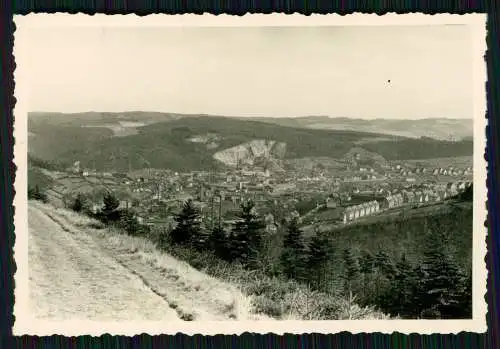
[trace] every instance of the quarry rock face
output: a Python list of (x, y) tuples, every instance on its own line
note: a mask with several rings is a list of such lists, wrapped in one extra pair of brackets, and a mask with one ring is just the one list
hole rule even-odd
[(235, 167), (239, 164), (253, 165), (258, 159), (273, 159), (275, 158), (280, 159), (284, 157), (286, 152), (286, 143), (279, 143), (273, 140), (254, 140), (214, 153), (213, 158), (227, 165)]

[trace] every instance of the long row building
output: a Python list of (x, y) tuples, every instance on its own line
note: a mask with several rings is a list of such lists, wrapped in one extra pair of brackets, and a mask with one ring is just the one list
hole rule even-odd
[(380, 205), (378, 201), (374, 200), (367, 202), (361, 204), (347, 207), (346, 208), (343, 213), (343, 222), (346, 223), (358, 219), (358, 218), (368, 216), (380, 212)]
[(473, 184), (470, 182), (457, 182), (455, 183), (448, 183), (445, 187), (440, 189), (436, 188), (432, 189), (428, 188), (413, 190), (402, 190), (401, 192), (393, 193), (379, 199), (366, 202), (356, 205), (349, 206), (345, 208), (342, 214), (342, 220), (344, 224), (355, 220), (359, 218), (375, 214), (382, 211), (409, 205), (422, 204), (442, 201), (450, 197), (454, 196), (463, 191)]

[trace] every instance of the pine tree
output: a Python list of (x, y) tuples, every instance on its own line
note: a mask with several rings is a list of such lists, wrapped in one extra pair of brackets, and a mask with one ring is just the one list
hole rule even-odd
[(41, 195), (40, 193), (40, 189), (38, 185), (35, 185), (34, 192), (33, 196), (35, 200), (40, 200)]
[(103, 211), (107, 212), (111, 212), (117, 209), (118, 208), (120, 203), (116, 196), (111, 192), (107, 192), (104, 196), (103, 200), (104, 204)]
[(363, 250), (359, 258), (359, 265), (363, 288), (362, 286), (359, 294), (360, 298), (359, 301), (367, 305), (372, 304), (376, 295), (374, 278), (375, 279), (376, 275), (375, 256), (369, 251)]
[(283, 249), (281, 257), (281, 262), (284, 274), (289, 278), (299, 280), (303, 280), (305, 276), (306, 252), (301, 231), (297, 225), (297, 219), (293, 218), (287, 228), (287, 231), (283, 243)]
[(441, 318), (447, 318), (453, 311), (459, 302), (460, 295), (461, 277), (460, 272), (456, 264), (441, 250), (426, 251), (423, 265), (426, 276), (424, 280), (424, 288), (426, 292), (423, 302), (425, 309), (434, 309), (439, 312)]
[(30, 187), (28, 189), (28, 198), (44, 202), (47, 202), (47, 198), (46, 194), (42, 191), (40, 189), (38, 185), (37, 186), (36, 184), (34, 188)]
[(28, 189), (28, 199), (34, 199), (35, 193), (35, 191), (33, 187), (29, 186)]
[(307, 270), (309, 277), (309, 281), (316, 289), (321, 290), (323, 286), (325, 279), (325, 270), (328, 262), (331, 256), (332, 251), (331, 246), (329, 240), (325, 236), (320, 234), (316, 234), (311, 240), (309, 247), (308, 255), (306, 264)]
[[(198, 251), (204, 251), (208, 249), (209, 249), (210, 238), (211, 232), (206, 230), (202, 226), (198, 224), (196, 229), (193, 232), (191, 240), (192, 246)], [(199, 220), (199, 215), (198, 218)]]
[(394, 315), (398, 315), (404, 318), (414, 318), (420, 312), (415, 308), (418, 304), (415, 303), (415, 288), (418, 281), (415, 277), (417, 275), (413, 273), (414, 268), (403, 254), (398, 262), (396, 263), (394, 276), (388, 288), (384, 289), (378, 300), (379, 305), (384, 311)]
[(375, 256), (369, 251), (361, 251), (361, 255), (359, 259), (360, 272), (364, 274), (370, 274), (374, 272), (375, 264)]
[(201, 231), (199, 219), (199, 213), (197, 209), (196, 209), (192, 200), (187, 200), (184, 204), (181, 212), (176, 216), (175, 220), (177, 224), (175, 228), (171, 231), (171, 239), (172, 243), (177, 244), (186, 244), (191, 243), (195, 240), (200, 239), (200, 231)]
[(244, 252), (244, 248), (242, 244), (241, 244), (234, 231), (235, 230), (231, 230), (228, 237), (228, 241), (227, 243), (229, 251), (228, 255), (229, 257), (229, 262), (237, 261), (240, 259)]
[(105, 193), (103, 198), (104, 206), (102, 210), (102, 220), (106, 223), (112, 222), (116, 222), (120, 220), (120, 212), (118, 212), (119, 202), (118, 198), (111, 192), (109, 191)]
[(265, 226), (263, 222), (259, 217), (256, 212), (254, 203), (250, 200), (248, 202), (241, 205), (241, 211), (238, 216), (238, 220), (233, 228), (232, 243), (234, 250), (233, 255), (234, 259), (239, 260), (244, 265), (250, 267), (257, 267), (259, 255), (262, 247), (262, 232)]
[(344, 279), (345, 291), (349, 294), (354, 291), (357, 291), (356, 287), (359, 282), (359, 266), (350, 249), (347, 248), (343, 250), (344, 272)]
[(71, 207), (72, 210), (76, 212), (80, 212), (82, 211), (84, 207), (83, 198), (81, 194), (79, 193), (78, 193)]
[(376, 268), (387, 278), (390, 279), (394, 277), (396, 272), (395, 266), (388, 254), (382, 249), (380, 249), (375, 255), (375, 264)]
[(385, 250), (381, 248), (374, 256), (375, 267), (374, 272), (372, 275), (373, 287), (373, 297), (376, 303), (384, 303), (384, 300), (380, 298), (383, 297), (391, 286), (391, 280), (395, 277), (396, 271), (395, 265)]
[(121, 226), (128, 234), (133, 235), (140, 235), (144, 233), (145, 232), (143, 228), (139, 223), (133, 213), (129, 211), (122, 211), (121, 214), (120, 224)]
[(461, 318), (468, 318), (468, 319), (472, 318), (472, 270), (468, 270), (463, 278), (461, 290), (460, 295), (460, 300), (459, 307), (462, 311), (457, 315)]
[(223, 227), (216, 226), (212, 230), (210, 234), (209, 241), (209, 246), (210, 248), (218, 258), (220, 258), (223, 260), (230, 261), (230, 258), (228, 246), (228, 239), (224, 230)]
[(435, 233), (429, 232), (427, 235), (426, 251), (424, 252), (423, 269), (425, 276), (422, 287), (425, 291), (422, 301), (424, 309), (428, 314), (430, 309), (432, 316), (438, 316), (441, 318), (448, 318), (453, 316), (460, 301), (460, 291), (463, 280), (463, 276), (461, 273), (457, 264), (450, 256), (447, 249), (447, 237), (440, 233)]

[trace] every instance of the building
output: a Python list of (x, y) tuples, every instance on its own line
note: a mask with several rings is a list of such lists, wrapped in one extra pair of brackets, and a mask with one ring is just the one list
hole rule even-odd
[(389, 195), (384, 199), (383, 204), (383, 208), (390, 209), (394, 208), (400, 205), (402, 202), (402, 198), (401, 194), (395, 194), (393, 195)]
[(424, 196), (422, 191), (416, 191), (415, 194), (415, 201), (413, 202), (418, 203), (422, 203), (424, 199)]
[(361, 214), (360, 210), (358, 206), (354, 206), (352, 207), (354, 214), (354, 219), (358, 219), (361, 215)]
[(404, 201), (403, 200), (403, 195), (401, 193), (397, 193), (399, 194), (394, 195), (395, 203), (396, 207), (398, 207), (402, 205)]
[(406, 191), (403, 193), (403, 197), (404, 203), (408, 203), (410, 204), (415, 202), (415, 193), (411, 191)]
[(330, 197), (326, 199), (326, 207), (329, 208), (337, 208), (340, 203), (338, 198), (334, 198)]
[(344, 223), (346, 223), (355, 219), (355, 212), (354, 207), (347, 207), (344, 211), (343, 215), (343, 219)]
[(345, 225), (348, 222), (349, 218), (349, 213), (350, 209), (349, 207), (345, 209), (342, 214), (342, 221)]
[(458, 192), (457, 184), (455, 183), (450, 182), (449, 184), (448, 182), (446, 188), (448, 192), (452, 195), (456, 195)]
[(364, 217), (368, 215), (369, 211), (368, 213), (368, 208), (366, 204), (367, 203), (363, 203), (358, 205), (360, 212), (360, 217)]
[(428, 190), (424, 190), (423, 193), (423, 202), (429, 202), (431, 198), (432, 192), (433, 191)]
[(438, 193), (439, 201), (444, 200), (448, 198), (448, 193), (444, 190), (440, 191), (438, 191)]

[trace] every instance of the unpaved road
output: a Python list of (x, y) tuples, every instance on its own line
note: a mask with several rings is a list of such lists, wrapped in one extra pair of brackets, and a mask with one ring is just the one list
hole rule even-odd
[(104, 255), (88, 236), (73, 236), (38, 208), (30, 205), (29, 210), (29, 270), (31, 307), (36, 318), (64, 319), (77, 317), (84, 319), (115, 320), (169, 320), (178, 319), (176, 312), (159, 296), (147, 288), (139, 278), (133, 275), (109, 256)]
[[(73, 319), (105, 321), (118, 321), (122, 320), (145, 321), (219, 320), (240, 318), (245, 317), (231, 314), (218, 295), (225, 293), (218, 290), (203, 290), (203, 278), (200, 286), (191, 287), (189, 281), (181, 280), (185, 273), (177, 271), (177, 275), (165, 268), (159, 271), (153, 264), (144, 263), (138, 256), (103, 245), (100, 240), (68, 221), (67, 217), (59, 216), (45, 205), (29, 202), (29, 273), (30, 307), (35, 317), (53, 320)], [(231, 295), (228, 304), (233, 305)], [(177, 262), (172, 259), (171, 265)]]

